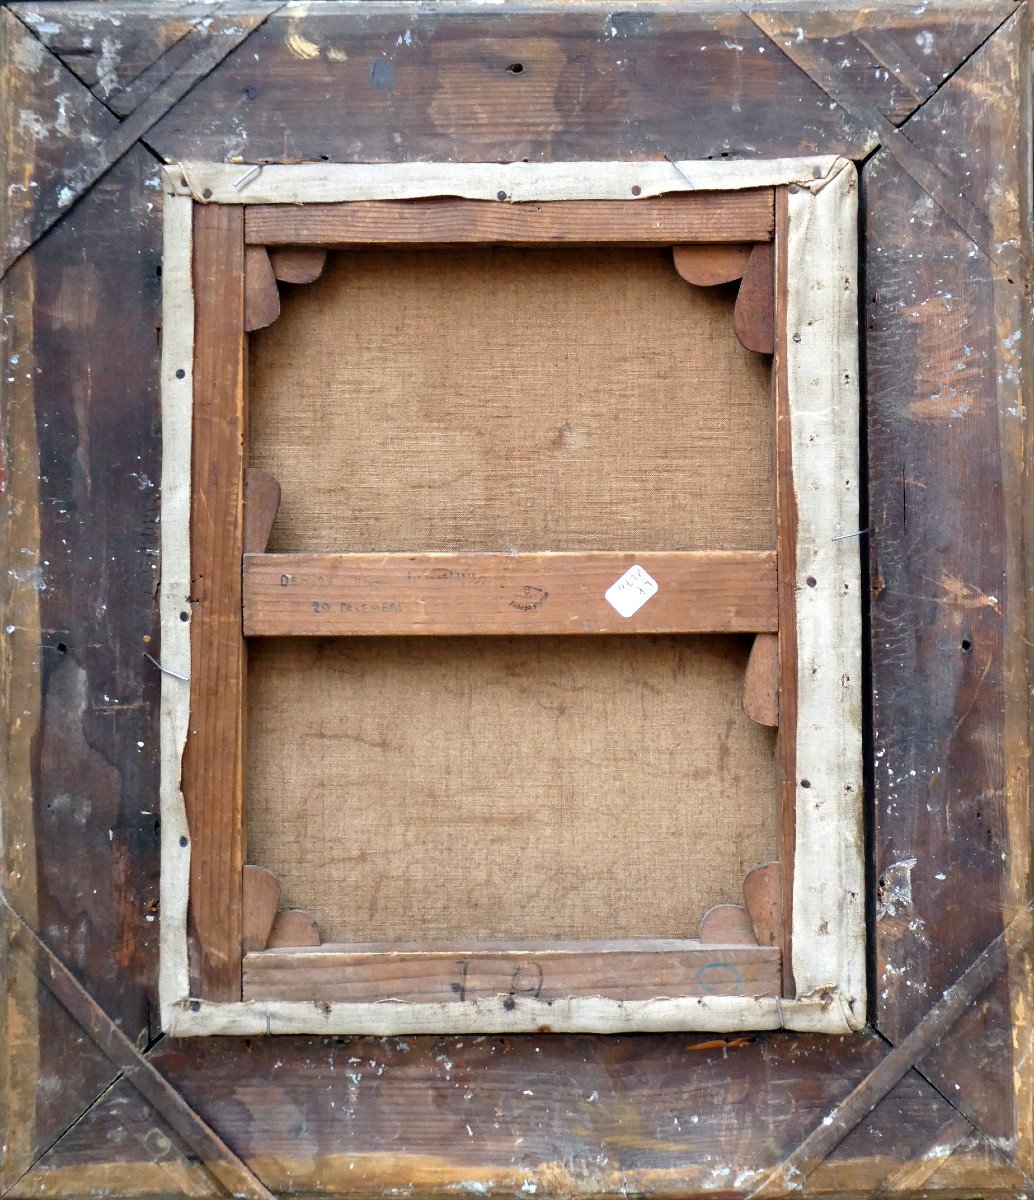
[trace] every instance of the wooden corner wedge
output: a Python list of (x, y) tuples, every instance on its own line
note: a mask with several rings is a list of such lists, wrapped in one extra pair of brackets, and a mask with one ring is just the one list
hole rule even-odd
[(245, 553), (264, 553), (268, 544), (281, 500), (281, 488), (277, 479), (270, 473), (256, 468), (247, 468), (245, 472), (244, 489), (244, 528), (243, 545)]
[(289, 910), (276, 915), (267, 944), (267, 948), (318, 947), (321, 943), (317, 924), (312, 916), (303, 910)]
[(743, 888), (744, 898), (757, 943), (763, 946), (781, 946), (783, 941), (782, 886), (782, 868), (779, 862), (770, 862), (757, 867), (750, 871), (745, 878)]
[(744, 679), (743, 708), (746, 715), (759, 724), (777, 728), (779, 721), (780, 658), (778, 634), (757, 634), (754, 640), (748, 661)]
[(247, 246), (245, 250), (245, 292), (244, 327), (247, 332), (252, 332), (271, 325), (280, 316), (280, 300), (276, 277), (274, 273), (269, 254), (264, 246)]
[(733, 904), (720, 904), (713, 907), (704, 915), (700, 926), (699, 941), (706, 944), (753, 945), (757, 943), (751, 918), (746, 908)]
[(275, 920), (280, 899), (280, 886), (276, 875), (267, 868), (246, 864), (243, 869), (242, 889), (242, 948), (245, 952), (264, 949), (267, 945)]
[(269, 251), (269, 257), (275, 278), (279, 281), (297, 285), (311, 283), (318, 279), (324, 270), (328, 251), (315, 247), (280, 247)]
[(762, 354), (773, 355), (775, 347), (775, 314), (774, 251), (772, 242), (754, 244), (740, 285), (734, 311), (734, 328), (737, 338), (746, 349)]
[(753, 243), (732, 243), (728, 244), (699, 244), (675, 246), (673, 252), (675, 269), (682, 278), (692, 285), (706, 287), (734, 282), (742, 278), (753, 250)]

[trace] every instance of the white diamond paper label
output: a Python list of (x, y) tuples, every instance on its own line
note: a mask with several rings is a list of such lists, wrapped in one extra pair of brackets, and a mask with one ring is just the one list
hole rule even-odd
[(659, 585), (644, 568), (638, 565), (633, 565), (605, 592), (605, 600), (624, 618), (630, 618), (659, 591)]

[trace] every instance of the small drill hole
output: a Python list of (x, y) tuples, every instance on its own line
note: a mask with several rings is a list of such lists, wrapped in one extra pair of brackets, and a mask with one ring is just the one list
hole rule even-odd
[(189, 612), (181, 612), (180, 617), (181, 622), (187, 622), (189, 619)]
[(177, 379), (181, 379), (185, 378), (185, 370), (182, 368), (176, 370), (175, 375)]
[(202, 193), (203, 199), (211, 199), (213, 193), (211, 188), (205, 188)]
[(811, 785), (809, 779), (802, 779), (800, 782), (800, 786), (805, 789), (810, 788)]
[(808, 587), (813, 588), (817, 586), (817, 581), (813, 576), (808, 576), (805, 581)]
[(972, 640), (968, 637), (964, 637), (961, 642), (961, 648), (963, 651), (968, 653), (972, 648)]
[(181, 836), (179, 840), (180, 846), (184, 848), (188, 845), (188, 838), (185, 836)]
[(59, 642), (56, 647), (58, 652), (61, 654), (67, 654), (67, 645)]
[(641, 189), (640, 185), (633, 185), (631, 189), (632, 196), (637, 196), (641, 195)]
[(515, 62), (508, 65), (506, 69), (511, 73), (517, 74), (522, 73), (524, 69), (523, 64)]

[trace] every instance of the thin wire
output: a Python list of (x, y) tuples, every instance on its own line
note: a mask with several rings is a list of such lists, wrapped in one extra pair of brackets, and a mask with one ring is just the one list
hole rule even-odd
[(238, 178), (234, 183), (234, 188), (239, 190), (256, 175), (261, 171), (263, 165), (259, 164), (253, 166), (243, 175)]
[(144, 657), (150, 661), (161, 672), (181, 681), (189, 683), (189, 677), (180, 674), (164, 666), (155, 658), (149, 653), (145, 651)]

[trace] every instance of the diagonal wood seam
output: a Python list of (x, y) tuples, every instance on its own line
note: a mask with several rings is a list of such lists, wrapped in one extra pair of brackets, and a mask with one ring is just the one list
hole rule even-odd
[(1029, 904), (1021, 911), (928, 1011), (911, 1032), (887, 1053), (866, 1077), (849, 1092), (799, 1144), (796, 1148), (771, 1170), (749, 1194), (747, 1200), (771, 1200), (800, 1190), (807, 1179), (828, 1156), (895, 1086), (949, 1031), (977, 998), (1005, 969), (1011, 958), (1027, 950), (1032, 935), (1032, 910)]
[(940, 1168), (976, 1131), (972, 1123), (961, 1113), (953, 1112), (951, 1116), (937, 1128), (933, 1135), (915, 1158), (902, 1164), (886, 1182), (885, 1187), (889, 1193), (905, 1193), (912, 1194), (921, 1190), (926, 1183)]
[[(90, 188), (99, 180), (198, 83), (208, 75), (272, 15), (285, 6), (285, 3), (257, 5), (254, 11), (222, 36), (208, 40), (185, 62), (179, 65), (159, 88), (101, 142), (89, 150), (64, 180), (60, 192), (69, 196), (67, 203), (57, 204), (35, 224), (31, 240), (0, 266), (0, 274), (5, 274), (61, 218), (67, 214)], [(51, 54), (27, 25), (30, 34), (47, 54)], [(82, 85), (90, 98), (100, 104), (89, 89)]]
[[(133, 76), (125, 80), (106, 95), (101, 94), (98, 85), (90, 86), (80, 76), (76, 76), (97, 100), (119, 120), (128, 119), (144, 100), (173, 74), (185, 48), (193, 54), (196, 47), (208, 37), (223, 39), (223, 23), (236, 21), (243, 15), (239, 6), (227, 5), (207, 14), (186, 17), (188, 27), (151, 61)], [(50, 51), (76, 75), (75, 68), (60, 51)], [(11, 10), (21, 19), (21, 9), (26, 7), (18, 0)], [(141, 139), (150, 149), (154, 149), (145, 137)], [(29, 26), (30, 32), (34, 32), (35, 26)], [(165, 157), (155, 151), (161, 159)]]
[[(868, 129), (874, 140), (873, 150), (883, 147), (901, 167), (942, 209), (1011, 283), (1023, 286), (1026, 270), (1023, 252), (1018, 246), (996, 245), (993, 224), (987, 214), (962, 193), (957, 182), (928, 160), (923, 152), (861, 93), (843, 80), (840, 73), (815, 46), (805, 41), (796, 41), (796, 28), (791, 28), (778, 14), (762, 11), (749, 11), (740, 6), (754, 25), (837, 105)], [(904, 125), (950, 82), (960, 67), (990, 41), (1006, 23), (1017, 16), (1014, 10), (996, 26), (931, 95), (910, 114)]]
[[(145, 76), (155, 68), (185, 40), (198, 32), (203, 17), (191, 17), (187, 19), (187, 27), (159, 53), (157, 58), (138, 70), (136, 74), (120, 83), (105, 96), (99, 83), (91, 85), (78, 72), (75, 65), (67, 60), (75, 55), (52, 49), (46, 44), (37, 32), (38, 26), (29, 23), (26, 16), (31, 19), (34, 14), (28, 13), (24, 17), (21, 10), (25, 7), (19, 0), (0, 0), (0, 6), (7, 6), (15, 17), (66, 67), (92, 96), (116, 118), (122, 120), (129, 117), (136, 105), (126, 111), (119, 112), (111, 102), (131, 93)], [(167, 78), (171, 70), (162, 79)]]
[(103, 1087), (100, 1093), (59, 1132), (51, 1138), (47, 1145), (40, 1148), (30, 1164), (4, 1188), (0, 1195), (7, 1197), (23, 1184), (35, 1170), (41, 1160), (60, 1142), (87, 1118), (114, 1090), (124, 1078), (122, 1072), (116, 1072), (110, 1082)]
[(1, 892), (0, 897), (11, 918), (11, 944), (28, 958), (35, 973), (124, 1077), (183, 1140), (230, 1195), (248, 1200), (274, 1200), (274, 1196), (253, 1172), (186, 1101), (182, 1095), (133, 1044), (118, 1026), (97, 1003), (85, 988), (13, 908)]

